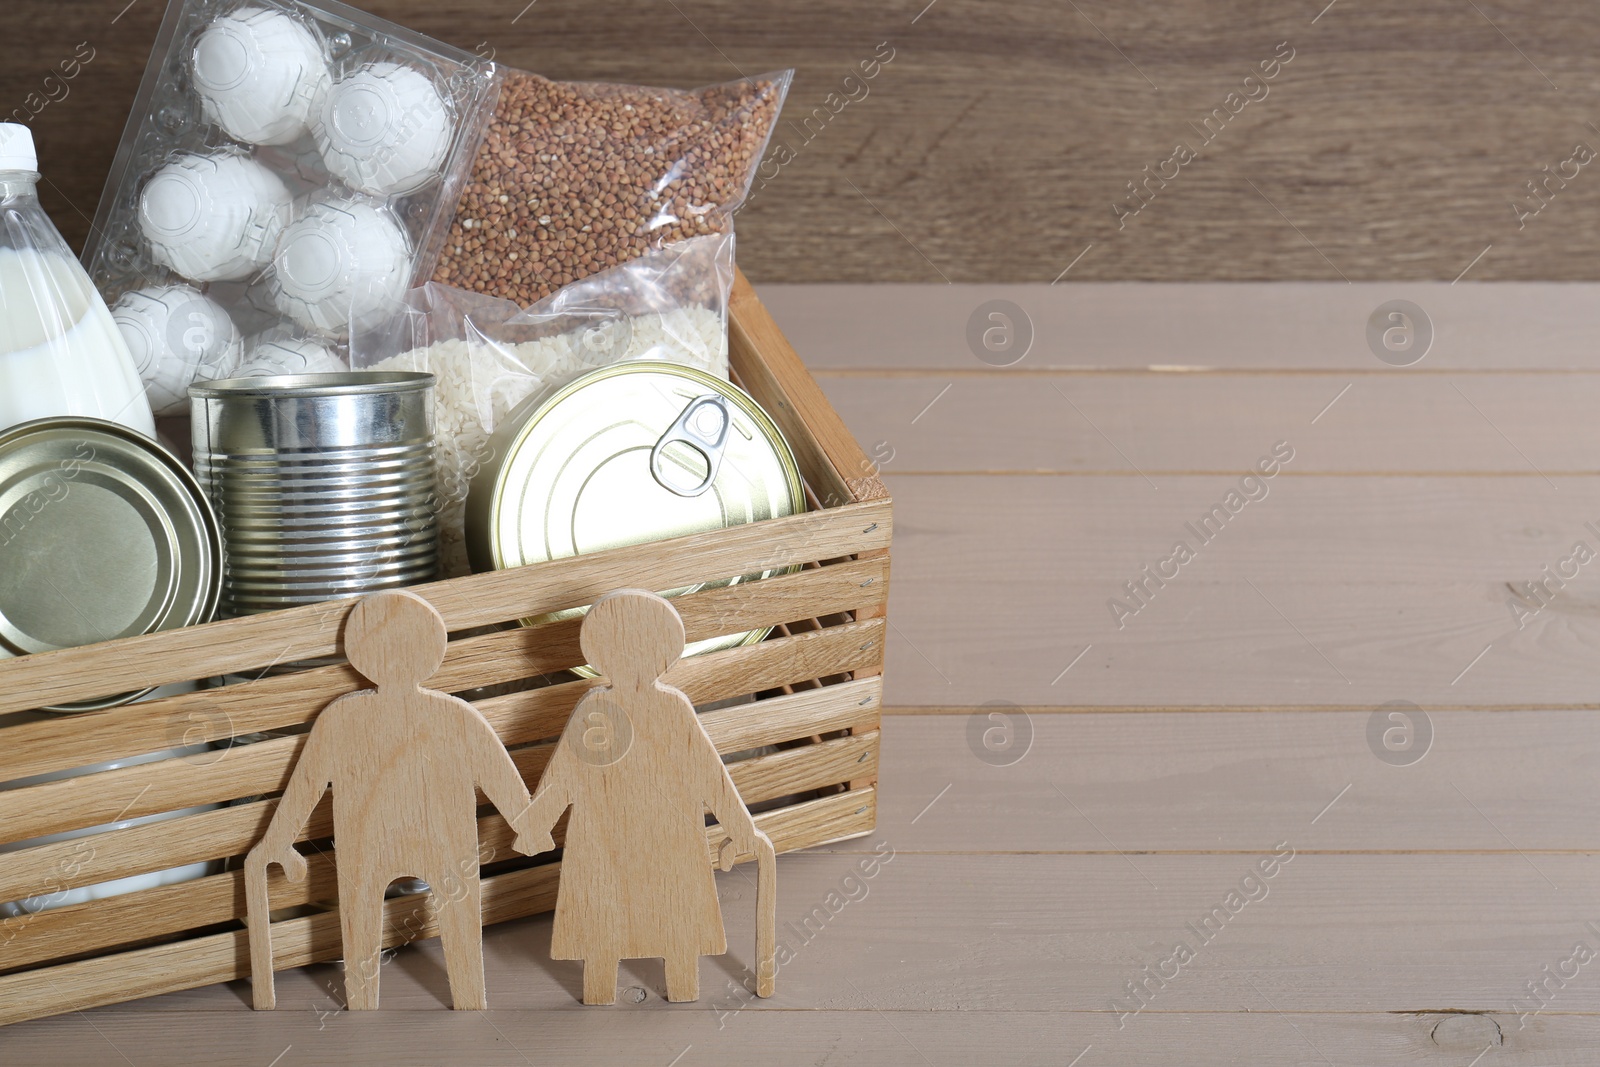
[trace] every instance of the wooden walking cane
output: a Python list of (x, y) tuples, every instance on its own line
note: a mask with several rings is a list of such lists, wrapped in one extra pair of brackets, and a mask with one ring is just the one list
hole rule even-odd
[[(756, 906), (756, 995), (762, 998), (772, 997), (775, 989), (776, 901), (776, 851), (769, 838), (758, 831), (756, 855), (758, 864)], [(723, 843), (718, 856), (718, 868), (724, 872), (730, 871), (734, 865), (737, 850), (731, 839)]]
[(776, 854), (774, 846), (766, 835), (757, 833), (758, 846), (757, 909), (757, 940), (756, 945), (757, 967), (757, 996), (763, 998), (771, 997), (775, 991), (776, 899)]
[(246, 896), (246, 909), (250, 956), (253, 1004), (255, 1010), (272, 1010), (275, 1006), (275, 986), (269, 897), (267, 881), (267, 860), (253, 851), (246, 856), (244, 875)]

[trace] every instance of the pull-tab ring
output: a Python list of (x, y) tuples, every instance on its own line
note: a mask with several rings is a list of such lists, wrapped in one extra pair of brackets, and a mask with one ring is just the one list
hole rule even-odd
[[(724, 398), (716, 394), (706, 394), (690, 401), (672, 424), (655, 443), (650, 458), (650, 472), (659, 485), (679, 496), (693, 497), (703, 494), (713, 484), (719, 471), (731, 423), (731, 418)], [(681, 443), (701, 455), (706, 461), (706, 474), (698, 484), (686, 485), (674, 479), (662, 462), (666, 447)]]

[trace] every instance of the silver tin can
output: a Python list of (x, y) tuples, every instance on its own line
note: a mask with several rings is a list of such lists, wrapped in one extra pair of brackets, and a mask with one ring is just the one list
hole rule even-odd
[[(177, 458), (154, 441), (112, 422), (67, 416), (30, 421), (0, 432), (0, 656), (15, 656), (209, 622), (217, 606), (221, 580), (221, 546), (217, 522), (196, 481)], [(48, 708), (53, 711), (88, 711), (128, 703), (151, 690), (138, 685), (137, 664), (128, 665), (133, 690), (111, 698)]]
[(190, 387), (195, 471), (221, 522), (226, 560), (222, 604), (224, 614), (244, 615), (434, 580), (438, 567), (432, 374), (367, 372), (216, 380)]

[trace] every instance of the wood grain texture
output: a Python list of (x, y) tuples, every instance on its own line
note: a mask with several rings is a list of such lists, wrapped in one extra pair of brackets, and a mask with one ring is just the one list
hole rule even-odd
[(883, 374), (821, 374), (828, 397), (860, 440), (876, 451), (879, 470), (884, 477), (954, 473), (1120, 475), (1206, 474), (1225, 479), (1248, 472), (1272, 443), (1289, 438), (1297, 447), (1296, 459), (1283, 470), (1285, 478), (1313, 475), (1485, 475), (1531, 479), (1600, 473), (1600, 453), (1578, 446), (1572, 430), (1600, 410), (1600, 373), (1460, 375), (1419, 374), (1384, 377), (1351, 374), (1161, 373), (1019, 375), (997, 372), (991, 375)]
[[(1495, 1061), (1515, 1067), (1585, 1067), (1600, 1047), (1590, 1016), (1544, 1015), (1519, 1031), (1517, 1017), (1504, 1012), (1483, 1015), (1368, 1013), (1145, 1013), (1134, 1027), (1108, 1033), (1102, 1018), (1088, 1013), (985, 1011), (896, 1015), (840, 1007), (796, 1013), (745, 1009), (720, 1028), (715, 1013), (646, 1011), (635, 1005), (612, 1016), (560, 1009), (493, 1011), (487, 1022), (426, 1010), (378, 1017), (331, 1015), (325, 989), (306, 1011), (269, 1018), (227, 1015), (229, 1042), (207, 1050), (215, 1067), (260, 1067), (283, 1053), (283, 1063), (344, 1067), (356, 1048), (376, 1062), (397, 1067), (432, 1067), (443, 1049), (481, 1067), (525, 1067), (543, 1056), (578, 1067), (607, 1067), (646, 1051), (664, 1063), (685, 1049), (701, 1063), (760, 1063), (780, 1048), (789, 1062), (868, 1063), (885, 1067), (921, 1067), (1000, 1062), (1026, 1067), (1059, 1067), (1091, 1045), (1078, 1067), (1166, 1067), (1179, 1062), (1192, 1067), (1237, 1067), (1243, 1050), (1263, 1049), (1263, 1061), (1284, 1067), (1326, 1067), (1329, 1058), (1371, 1067), (1416, 1067), (1420, 1064), (1463, 1065), (1490, 1044)], [(170, 1014), (105, 1013), (13, 1027), (9, 1035), (19, 1057), (71, 1067), (100, 1067), (122, 1047), (161, 1063), (183, 1063), (193, 1054), (194, 1030), (173, 1026)], [(195, 1024), (218, 1025), (216, 1016), (200, 1015)]]
[[(530, 615), (585, 605), (630, 581), (644, 581), (663, 589), (886, 547), (892, 528), (887, 500), (811, 512), (663, 541), (413, 587), (439, 611), (452, 632), (492, 625)], [(333, 601), (177, 630), (126, 638), (92, 647), (68, 648), (9, 659), (0, 664), (0, 713), (126, 690), (130, 674), (146, 686), (248, 671), (338, 653), (337, 635), (352, 602)], [(130, 719), (150, 719), (152, 704), (122, 711)]]
[[(1574, 578), (1535, 597), (1527, 585), (1544, 581), (1580, 540), (1600, 549), (1600, 539), (1587, 527), (1600, 487), (1583, 478), (1563, 479), (1564, 491), (1535, 478), (1273, 478), (1268, 496), (1248, 505), (1205, 543), (1189, 528), (1238, 485), (1238, 476), (1171, 476), (1096, 478), (950, 476), (890, 477), (901, 516), (889, 645), (887, 702), (891, 705), (973, 705), (995, 699), (1026, 705), (1156, 707), (1283, 706), (1373, 708), (1389, 700), (1410, 700), (1429, 707), (1595, 705), (1591, 660), (1599, 634), (1590, 568), (1567, 565)], [(1159, 587), (1146, 576), (1184, 539), (1198, 551)], [(963, 615), (941, 610), (962, 603)]]
[[(871, 834), (845, 849), (784, 857), (785, 901), (779, 912), (780, 935), (797, 951), (781, 971), (783, 993), (765, 1004), (729, 996), (725, 979), (743, 979), (748, 949), (732, 950), (732, 972), (717, 973), (717, 1000), (693, 1011), (715, 1022), (714, 1008), (745, 1005), (728, 1027), (742, 1026), (748, 1013), (826, 1010), (933, 1014), (1005, 1011), (1023, 1030), (1056, 1012), (1101, 1013), (1095, 1031), (1118, 1034), (1114, 998), (1131, 1007), (1126, 982), (1142, 978), (1181, 939), (1196, 950), (1196, 960), (1151, 997), (1146, 1010), (1122, 1021), (1129, 1037), (1154, 1013), (1201, 1011), (1434, 1013), (1453, 1010), (1508, 1014), (1514, 1002), (1528, 1003), (1526, 984), (1568, 957), (1579, 939), (1594, 947), (1592, 900), (1600, 874), (1594, 856), (1520, 856), (1513, 852), (1464, 856), (1330, 856), (1301, 851), (1319, 831), (1309, 815), (1285, 820), (1278, 837), (1243, 855), (1151, 856), (1041, 856), (902, 852), (889, 834)], [(504, 926), (486, 960), (488, 984), (499, 1011), (568, 1005), (582, 978), (576, 963), (548, 960), (551, 921), (539, 918)], [(422, 944), (386, 968), (386, 1004), (402, 1012), (438, 1010), (447, 1004), (436, 944)], [(211, 1027), (244, 1010), (238, 988), (209, 987), (106, 1014), (109, 1022), (128, 1010)], [(326, 915), (282, 924), (278, 949), (286, 962), (304, 961), (334, 937)], [(720, 878), (722, 903), (730, 928), (751, 927), (755, 882), (744, 867)], [(1571, 978), (1529, 1027), (1556, 1013), (1600, 1014), (1600, 988)], [(327, 1004), (327, 969), (279, 974), (283, 1003)], [(657, 1014), (679, 1014), (662, 997), (662, 968), (649, 964), (630, 968), (622, 982), (656, 992), (638, 1007)], [(1213, 916), (1232, 892), (1256, 896), (1221, 923)], [(1262, 877), (1259, 865), (1277, 850), (1291, 857)], [(517, 886), (506, 893), (534, 895), (537, 867)], [(1101, 1063), (1120, 1062), (1107, 1044)]]
[[(201, 678), (343, 652), (350, 663), (230, 687), (237, 719), (199, 699), (178, 710), (158, 701), (84, 718), (8, 723), (8, 781), (48, 768), (82, 766), (91, 750), (150, 752), (158, 721), (187, 745), (311, 721), (308, 735), (267, 742), (244, 760), (254, 774), (218, 776), (208, 756), (188, 783), (241, 801), (163, 834), (119, 822), (129, 811), (193, 806), (192, 796), (165, 775), (139, 783), (116, 776), (53, 791), (24, 819), (46, 834), (94, 824), (103, 794), (139, 786), (110, 829), (69, 840), (22, 841), (0, 874), (0, 899), (12, 900), (172, 866), (170, 856), (199, 849), (244, 862), (241, 886), (228, 875), (187, 883), (180, 892), (95, 901), (44, 919), (43, 938), (0, 960), (5, 1022), (174, 990), (254, 972), (256, 1007), (274, 1008), (273, 970), (343, 953), (348, 1008), (375, 1008), (382, 949), (420, 936), (418, 928), (395, 931), (395, 905), (378, 906), (393, 879), (419, 876), (431, 884), (421, 936), (444, 937), (457, 1007), (485, 1007), (480, 924), (548, 907), (554, 867), (479, 879), (480, 855), (549, 850), (567, 838), (566, 825), (527, 832), (528, 789), (548, 768), (559, 785), (563, 746), (537, 743), (507, 754), (508, 737), (531, 741), (557, 730), (550, 716), (638, 689), (616, 642), (631, 628), (611, 625), (612, 644), (582, 640), (575, 620), (495, 631), (498, 624), (603, 601), (625, 572), (657, 589), (794, 566), (771, 583), (751, 582), (775, 638), (683, 662), (685, 619), (654, 592), (630, 597), (666, 612), (676, 644), (650, 649), (652, 684), (685, 714), (720, 787), (702, 798), (728, 828), (685, 817), (688, 853), (715, 909), (708, 859), (728, 869), (741, 851), (757, 859), (762, 884), (756, 989), (764, 997), (773, 991), (775, 852), (864, 833), (874, 824), (878, 704), (890, 510), (886, 496), (858, 505), (832, 459), (854, 444), (792, 350), (774, 353), (780, 365), (766, 373), (761, 348), (782, 340), (741, 277), (739, 316), (761, 317), (738, 357), (769, 402), (786, 410), (810, 480), (825, 493), (825, 508), (758, 529), (753, 525), (333, 604), (5, 662), (0, 707), (26, 709), (58, 691), (127, 686), (129, 677)], [(336, 932), (296, 842), (332, 835), (344, 843)], [(489, 698), (482, 710), (446, 692), (530, 680), (609, 658), (610, 689), (579, 680)], [(742, 594), (684, 605), (693, 632), (738, 633), (752, 603)], [(701, 937), (687, 959), (677, 943), (665, 945), (675, 1000), (696, 999), (699, 951), (719, 954), (724, 946)], [(814, 693), (782, 703), (768, 722), (755, 696), (775, 690), (789, 696), (850, 680), (857, 668), (867, 672), (841, 695), (855, 704), (842, 708)], [(304, 886), (289, 904), (314, 910), (273, 925), (269, 866)], [(707, 726), (783, 747), (724, 763)], [(736, 704), (702, 725), (687, 693)], [(570, 859), (580, 870), (593, 840), (580, 815)], [(5, 944), (26, 936), (36, 916), (20, 913), (7, 930)], [(660, 947), (625, 937), (615, 956)], [(591, 960), (597, 979), (615, 971), (615, 957)], [(449, 643), (448, 632), (479, 628), (490, 632)], [(246, 917), (248, 963), (233, 930)], [(659, 915), (640, 921), (641, 930), (671, 927)], [(754, 824), (744, 799), (768, 807)], [(27, 788), (10, 791), (13, 803), (34, 799)], [(764, 721), (751, 724), (733, 709), (754, 710)], [(824, 420), (822, 445), (806, 423)], [(612, 915), (598, 929), (615, 932), (623, 925)], [(669, 672), (682, 691), (654, 682)], [(499, 815), (475, 814), (486, 799)], [(497, 898), (480, 908), (486, 883)]]
[[(1367, 374), (1381, 380), (1435, 373), (1537, 372), (1600, 369), (1600, 356), (1592, 342), (1600, 301), (1600, 287), (1588, 284), (1476, 284), (1458, 283), (1263, 284), (885, 285), (763, 285), (762, 302), (813, 370), (827, 383), (829, 372), (911, 371), (1022, 377), (1044, 371), (1257, 371), (1280, 375), (1317, 371)], [(1424, 310), (1434, 330), (1434, 344), (1419, 362), (1401, 369), (1378, 360), (1366, 339), (1367, 320), (1383, 303), (1404, 299)], [(1020, 308), (1033, 334), (1032, 347), (1012, 366), (998, 369), (979, 359), (967, 338), (967, 325), (983, 302), (1003, 298)]]
[[(0, 940), (7, 944), (3, 964), (8, 970), (77, 953), (130, 946), (150, 940), (228, 923), (244, 912), (247, 889), (242, 872), (236, 871), (113, 898), (0, 920)], [(864, 729), (857, 735), (735, 761), (729, 769), (741, 796), (756, 804), (833, 786), (862, 773), (876, 773), (878, 732)], [(269, 897), (274, 908), (289, 908), (332, 899), (336, 889), (331, 857), (320, 852), (307, 857), (308, 879), (295, 883), (272, 880)], [(483, 856), (501, 861), (509, 858), (514, 839), (498, 815), (478, 819), (479, 847)], [(527, 782), (536, 782), (550, 749), (520, 751), (517, 765)], [(332, 826), (324, 810), (315, 822), (320, 832)], [(848, 796), (860, 802), (866, 793), (853, 790)], [(858, 803), (848, 811), (853, 818), (861, 815)], [(557, 828), (556, 841), (564, 842), (564, 831)]]
[(824, 507), (833, 507), (848, 501), (887, 500), (889, 496), (855, 440), (741, 272), (730, 301), (729, 347), (732, 370), (778, 424), (797, 453), (797, 462)]
[[(1367, 734), (1376, 709), (1347, 712), (1267, 712), (1029, 715), (1011, 707), (978, 707), (942, 716), (887, 717), (879, 818), (906, 850), (1130, 855), (1136, 867), (1147, 853), (1254, 852), (1281, 839), (1285, 826), (1317, 817), (1313, 837), (1297, 844), (1306, 851), (1392, 853), (1495, 852), (1514, 847), (1541, 864), (1544, 852), (1594, 852), (1598, 835), (1578, 814), (1600, 807), (1600, 784), (1594, 779), (1600, 722), (1594, 711), (1497, 712), (1434, 710), (1414, 725), (1415, 761), (1399, 765), (1381, 760)], [(979, 730), (1004, 730), (986, 752)]]
[[(21, 778), (136, 753), (152, 751), (181, 742), (190, 744), (294, 726), (308, 721), (329, 699), (360, 686), (359, 675), (342, 664), (146, 702), (91, 715), (21, 724), (8, 728), (7, 779)], [(814, 612), (847, 610), (851, 604), (877, 605), (887, 597), (882, 560), (840, 564), (686, 595), (682, 608), (695, 639), (804, 619)], [(457, 692), (563, 670), (582, 662), (576, 642), (576, 618), (461, 639), (451, 644), (436, 684)], [(59, 784), (39, 797), (74, 794), (94, 788), (98, 779), (76, 780), (78, 785)], [(189, 760), (189, 774), (196, 774), (211, 761), (204, 757)], [(700, 664), (684, 664), (675, 669), (693, 674), (702, 669)], [(189, 634), (176, 634), (187, 648), (199, 643)], [(705, 701), (736, 695), (723, 691)], [(549, 699), (549, 693), (522, 699)], [(815, 677), (832, 673), (824, 666)]]
[[(275, 801), (258, 801), (105, 832), (92, 837), (38, 844), (9, 854), (0, 871), (0, 900), (24, 899), (41, 891), (80, 886), (198, 861), (241, 855), (258, 840), (274, 810)], [(718, 655), (729, 658), (695, 667), (704, 672), (697, 679), (692, 671), (673, 678), (689, 693), (700, 691), (703, 678), (713, 692), (730, 678), (757, 683), (751, 688), (771, 688), (784, 680), (816, 677), (812, 656), (827, 656), (830, 664), (850, 662), (840, 656), (848, 648), (857, 648), (877, 662), (882, 641), (882, 620), (872, 620), (695, 658), (704, 661)], [(333, 826), (329, 805), (320, 806), (296, 840), (313, 840), (330, 836)], [(827, 764), (827, 753), (818, 751), (828, 769), (824, 780), (810, 782), (813, 787), (838, 782), (840, 769)], [(481, 827), (503, 834), (503, 824), (487, 817)], [(559, 699), (568, 713), (576, 692)], [(572, 683), (581, 693), (589, 684)], [(782, 795), (781, 791), (765, 794), (761, 799)], [(793, 781), (786, 766), (783, 780)]]
[[(0, 815), (6, 840), (20, 840), (173, 810), (186, 805), (217, 803), (281, 792), (305, 738), (299, 734), (138, 765), (128, 768), (0, 792)], [(870, 727), (877, 721), (882, 679), (866, 678), (861, 681), (803, 691), (704, 714), (703, 721), (723, 752), (735, 753), (833, 731)], [(478, 704), (504, 744), (516, 747), (557, 732), (589, 683), (568, 683), (528, 693), (488, 699)], [(704, 679), (691, 673), (683, 681), (704, 692)]]
[[(372, 11), (452, 43), (549, 76), (694, 86), (791, 66), (799, 71), (777, 136), (789, 151), (739, 218), (741, 260), (756, 281), (1051, 281), (1076, 261), (1066, 279), (1368, 279), (1479, 279), (1595, 279), (1600, 248), (1600, 188), (1586, 166), (1555, 189), (1537, 216), (1520, 221), (1512, 203), (1537, 204), (1526, 188), (1598, 138), (1586, 121), (1599, 78), (1600, 15), (1576, 2), (1389, 0), (1262, 7), (1237, 0), (1181, 4), (965, 0), (872, 7), (835, 0), (802, 6), (699, 1), (672, 8), (637, 0), (543, 0), (531, 9), (471, 0), (367, 0)], [(84, 238), (162, 10), (154, 0), (128, 6), (17, 0), (0, 11), (0, 29), (19, 57), (0, 73), (0, 103), (7, 113), (56, 95), (33, 119), (47, 176), (46, 204), (76, 247)], [(68, 83), (45, 80), (87, 40), (95, 55)], [(1294, 57), (1266, 84), (1244, 84), (1286, 42)], [(1149, 204), (1121, 225), (1112, 205), (1127, 200), (1136, 181)], [(1164, 165), (1180, 141), (1200, 152), (1186, 167)], [(883, 53), (894, 57), (864, 81), (858, 65)]]
[[(0, 976), (0, 1024), (193, 988), (232, 980), (248, 973), (249, 952), (244, 931), (223, 933)], [(759, 815), (755, 823), (781, 849), (791, 849), (868, 832), (875, 812), (872, 790), (826, 798)], [(483, 922), (492, 924), (552, 907), (559, 864), (498, 874), (483, 881)], [(326, 911), (272, 924), (272, 956), (275, 967), (290, 968), (337, 957), (340, 950), (339, 915)], [(382, 945), (387, 948), (439, 934), (430, 910), (419, 896), (393, 898), (384, 902)], [(727, 836), (714, 824), (706, 828), (708, 863), (710, 842)]]

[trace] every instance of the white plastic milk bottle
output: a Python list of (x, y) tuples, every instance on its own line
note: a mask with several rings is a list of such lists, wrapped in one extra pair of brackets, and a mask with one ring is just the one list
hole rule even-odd
[(134, 362), (99, 293), (41, 207), (37, 197), (37, 160), (30, 129), (18, 124), (0, 123), (0, 430), (33, 419), (55, 416), (90, 416), (114, 421), (154, 438), (152, 412)]

